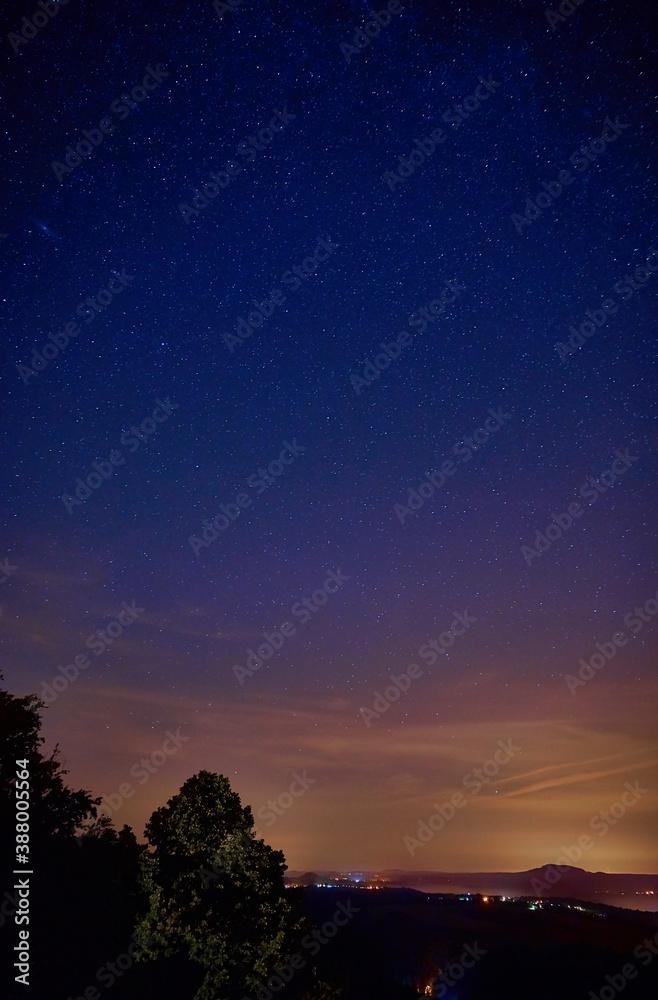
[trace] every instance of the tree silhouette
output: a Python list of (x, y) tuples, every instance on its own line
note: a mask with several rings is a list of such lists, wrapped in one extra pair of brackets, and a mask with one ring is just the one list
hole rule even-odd
[(149, 895), (149, 910), (136, 931), (146, 943), (146, 958), (186, 956), (204, 976), (194, 1000), (240, 997), (258, 988), (289, 951), (296, 931), (283, 883), (285, 856), (254, 837), (252, 809), (241, 806), (239, 795), (232, 791), (227, 777), (202, 770), (187, 781), (165, 807), (153, 813), (144, 831), (153, 851), (143, 862), (143, 884)]
[(0, 978), (13, 986), (7, 997), (21, 996), (22, 985), (15, 987), (12, 950), (16, 935), (8, 933), (8, 925), (13, 926), (18, 903), (15, 887), (16, 792), (16, 761), (21, 761), (21, 771), (27, 770), (30, 778), (21, 780), (20, 795), (29, 794), (29, 863), (24, 866), (26, 873), (31, 871), (29, 928), (32, 954), (30, 984), (35, 996), (51, 996), (54, 983), (64, 996), (94, 981), (97, 967), (124, 949), (138, 915), (138, 871), (141, 849), (128, 826), (117, 834), (107, 817), (98, 815), (97, 808), (101, 801), (85, 790), (72, 790), (65, 784), (66, 769), (62, 766), (58, 746), (48, 755), (43, 752), (44, 740), (41, 734), (41, 712), (45, 707), (35, 694), (18, 698), (0, 689), (0, 855), (3, 861), (0, 882)]
[(35, 694), (17, 698), (5, 690), (0, 690), (0, 826), (1, 836), (13, 836), (15, 801), (16, 760), (27, 760), (30, 774), (30, 838), (73, 837), (76, 830), (85, 820), (96, 816), (100, 798), (95, 799), (85, 790), (72, 791), (65, 785), (64, 776), (68, 773), (60, 763), (58, 744), (49, 756), (45, 756), (41, 749), (45, 741), (40, 735), (41, 723), (40, 710), (45, 707)]

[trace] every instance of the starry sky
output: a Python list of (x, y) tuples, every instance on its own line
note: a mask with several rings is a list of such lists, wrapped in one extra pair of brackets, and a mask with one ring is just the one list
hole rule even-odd
[[(257, 831), (297, 870), (401, 868), (452, 871), (522, 870), (554, 861), (636, 782), (642, 790), (578, 862), (590, 870), (655, 872), (657, 591), (654, 496), (657, 470), (655, 327), (658, 249), (656, 201), (654, 5), (587, 0), (549, 18), (541, 3), (405, 0), (375, 23), (368, 3), (243, 1), (234, 8), (199, 4), (69, 0), (28, 41), (15, 35), (38, 6), (25, 2), (2, 19), (3, 205), (1, 220), (3, 446), (0, 618), (5, 684), (13, 694), (46, 693), (44, 735), (61, 746), (71, 784), (103, 795), (116, 825), (132, 824), (140, 838), (147, 817), (200, 768), (223, 773), (254, 811)], [(412, 856), (404, 840), (461, 789), (467, 804)], [(490, 774), (476, 794), (464, 780), (486, 764)], [(493, 755), (511, 740), (512, 758)]]

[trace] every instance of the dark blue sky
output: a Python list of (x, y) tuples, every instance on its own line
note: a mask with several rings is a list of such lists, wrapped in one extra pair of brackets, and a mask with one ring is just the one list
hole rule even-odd
[[(656, 623), (649, 621), (584, 690), (572, 694), (564, 679), (620, 628), (626, 613), (656, 596), (655, 502), (656, 458), (655, 276), (648, 270), (625, 283), (655, 250), (655, 15), (652, 5), (586, 0), (552, 30), (540, 3), (472, 4), (406, 2), (360, 53), (340, 49), (371, 16), (368, 3), (294, 5), (246, 0), (220, 20), (210, 5), (71, 2), (15, 53), (7, 36), (33, 8), (3, 19), (4, 130), (2, 417), (4, 451), (2, 551), (16, 568), (0, 586), (5, 681), (14, 692), (40, 691), (128, 601), (145, 609), (137, 620), (48, 708), (46, 732), (63, 744), (73, 779), (98, 792), (113, 790), (134, 761), (159, 746), (166, 726), (181, 726), (194, 739), (124, 810), (136, 827), (200, 767), (226, 772), (246, 802), (263, 800), (289, 786), (292, 766), (314, 767), (319, 781), (271, 836), (296, 866), (410, 864), (401, 838), (462, 775), (511, 735), (524, 747), (496, 801), (486, 809), (493, 833), (485, 845), (476, 807), (427, 851), (421, 866), (477, 869), (541, 864), (650, 763), (655, 727), (646, 707), (655, 691)], [(359, 711), (465, 608), (478, 620), (369, 731)], [(233, 668), (338, 568), (349, 578), (253, 677), (238, 685)], [(604, 842), (591, 863), (620, 870), (648, 870), (652, 800)], [(520, 549), (579, 499), (583, 512), (549, 550), (527, 562)], [(196, 556), (188, 539), (244, 492), (253, 502)], [(394, 507), (451, 458), (455, 473), (401, 524)], [(67, 508), (62, 497), (118, 449), (125, 461), (81, 504)], [(250, 337), (230, 352), (224, 337), (277, 289), (285, 299)], [(413, 341), (358, 395), (352, 379), (404, 330)], [(180, 208), (232, 161), (243, 168), (187, 223)], [(618, 308), (564, 360), (556, 348), (606, 299)], [(114, 128), (69, 174), (52, 166), (102, 120)], [(578, 492), (590, 477), (598, 478), (626, 448), (636, 459), (594, 503)], [(77, 319), (79, 330), (39, 374), (22, 379), (33, 353)], [(510, 415), (465, 462), (452, 449), (484, 425), (490, 409)], [(302, 447), (262, 493), (248, 479), (277, 458), (288, 442)], [(451, 286), (460, 293), (423, 331), (410, 320)], [(288, 274), (313, 254), (322, 239), (332, 252), (297, 289)], [(150, 418), (158, 400), (175, 404), (156, 429), (140, 442), (129, 429)], [(122, 95), (141, 85), (149, 66), (158, 85), (126, 115)], [(117, 291), (90, 323), (84, 305), (112, 280)], [(401, 184), (386, 181), (418, 145), (426, 151)], [(550, 786), (537, 788), (526, 777), (541, 770)], [(273, 119), (283, 127), (250, 143)], [(510, 217), (526, 213), (537, 218), (521, 228)], [(565, 169), (572, 179), (553, 197), (557, 181)]]

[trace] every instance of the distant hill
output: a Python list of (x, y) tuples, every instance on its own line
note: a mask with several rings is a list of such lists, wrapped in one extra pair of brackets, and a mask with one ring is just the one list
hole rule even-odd
[[(589, 872), (577, 867), (546, 865), (539, 868), (521, 872), (494, 872), (464, 873), (389, 869), (381, 871), (360, 871), (357, 876), (362, 880), (383, 879), (391, 887), (405, 887), (427, 892), (460, 894), (469, 893), (481, 893), (494, 895), (574, 898), (593, 903), (604, 903), (655, 912), (658, 908), (658, 874), (614, 874), (602, 872)], [(310, 886), (324, 880), (349, 878), (349, 872), (324, 872), (316, 873), (288, 873), (287, 882)]]

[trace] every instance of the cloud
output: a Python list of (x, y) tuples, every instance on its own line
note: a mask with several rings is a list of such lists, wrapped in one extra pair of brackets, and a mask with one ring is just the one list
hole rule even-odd
[(568, 785), (577, 784), (619, 774), (628, 774), (642, 768), (658, 765), (658, 759), (653, 759), (646, 761), (636, 761), (617, 768), (587, 772), (581, 771), (571, 775), (556, 778), (532, 784), (520, 789), (505, 793), (505, 797), (509, 798), (551, 788), (561, 788)]

